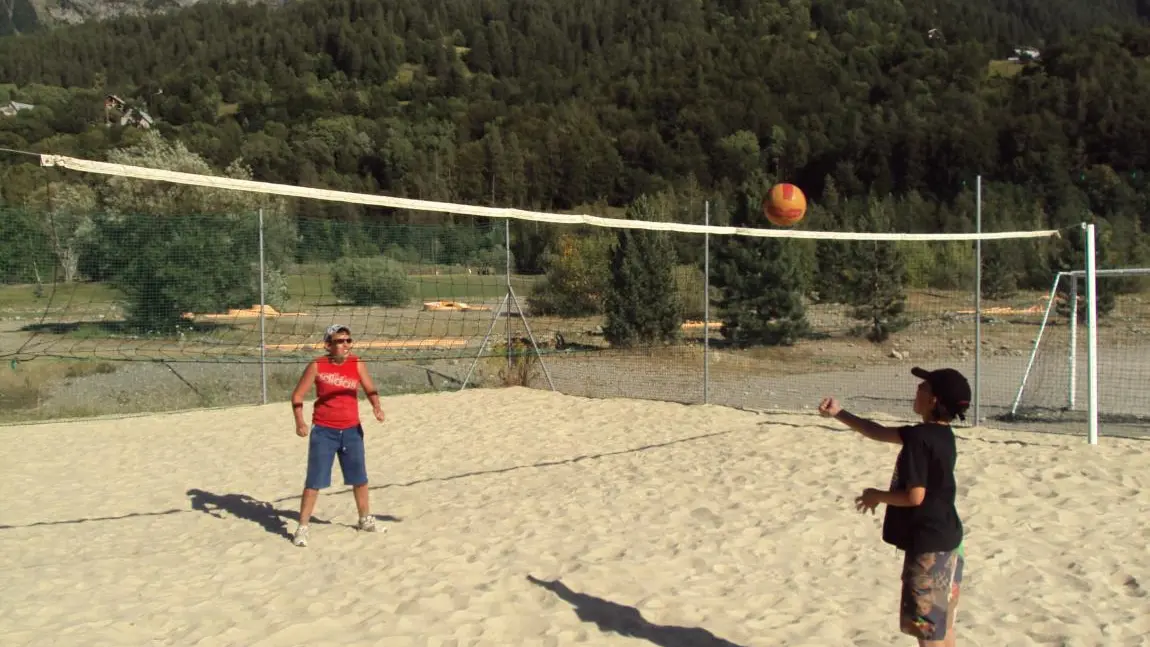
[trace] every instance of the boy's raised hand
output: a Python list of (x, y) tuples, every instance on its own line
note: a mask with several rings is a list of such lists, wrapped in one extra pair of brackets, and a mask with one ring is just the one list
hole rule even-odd
[(819, 405), (819, 413), (825, 417), (834, 417), (843, 409), (836, 399), (832, 397), (824, 397)]

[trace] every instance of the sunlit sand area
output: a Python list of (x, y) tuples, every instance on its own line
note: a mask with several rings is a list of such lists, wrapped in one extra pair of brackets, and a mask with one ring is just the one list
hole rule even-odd
[[(826, 418), (621, 399), (592, 400), (537, 390), (512, 388), (386, 398), (387, 423), (376, 424), (365, 407), (372, 506), (387, 534), (357, 533), (352, 497), (334, 470), (336, 486), (322, 494), (307, 549), (291, 545), (308, 443), (295, 435), (286, 404), (7, 427), (0, 472), (4, 505), (0, 514), (0, 645), (377, 645), (399, 646), (530, 645), (911, 645), (896, 629), (900, 553), (880, 541), (881, 517), (857, 514), (852, 500), (865, 487), (887, 487), (897, 448), (865, 440)], [(959, 644), (966, 646), (1142, 645), (1150, 641), (1150, 463), (1146, 441), (1105, 438), (1093, 448), (1080, 436), (960, 429), (959, 509), (967, 526), (967, 568), (958, 621)]]

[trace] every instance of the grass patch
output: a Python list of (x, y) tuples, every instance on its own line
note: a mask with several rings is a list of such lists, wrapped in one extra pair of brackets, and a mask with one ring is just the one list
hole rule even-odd
[(1007, 78), (1015, 76), (1022, 70), (1023, 66), (1022, 62), (1001, 59), (990, 61), (988, 70), (989, 76), (993, 77), (997, 76)]
[[(0, 311), (7, 315), (28, 316), (47, 314), (72, 318), (78, 315), (118, 314), (122, 294), (110, 285), (91, 282), (49, 284), (41, 287), (32, 284), (0, 285)], [(468, 274), (443, 268), (440, 274), (409, 275), (415, 286), (413, 303), (434, 300), (488, 300), (502, 298), (506, 289), (504, 276)], [(296, 311), (320, 305), (333, 305), (337, 302), (332, 291), (330, 274), (324, 265), (304, 265), (285, 277), (288, 290), (288, 301), (284, 309)], [(66, 324), (67, 330), (46, 329), (36, 331), (90, 338), (133, 333), (119, 324), (92, 321)], [(539, 278), (535, 276), (513, 275), (511, 281), (518, 295), (525, 299)]]
[(415, 73), (424, 66), (408, 63), (402, 63), (395, 77), (395, 82), (400, 85), (409, 85), (413, 80)]
[(510, 358), (508, 352), (508, 344), (502, 343), (493, 345), (485, 361), (498, 386), (510, 387), (515, 386), (529, 387), (538, 379), (542, 377), (541, 367), (533, 348), (530, 344), (520, 340), (515, 340), (511, 343)]
[[(472, 300), (497, 299), (503, 296), (506, 290), (504, 275), (469, 275), (465, 273), (442, 273), (436, 274), (408, 275), (415, 287), (414, 299), (418, 301), (447, 300), (467, 301)], [(319, 305), (333, 305), (337, 302), (332, 290), (330, 273), (324, 267), (308, 266), (285, 277), (287, 283), (289, 310), (296, 311)], [(511, 284), (520, 298), (525, 298), (538, 280), (536, 276), (512, 275)]]
[(20, 331), (65, 336), (71, 339), (86, 340), (125, 338), (153, 340), (178, 340), (180, 334), (189, 335), (209, 335), (216, 336), (233, 328), (231, 325), (206, 322), (185, 322), (181, 324), (179, 332), (149, 333), (122, 321), (78, 321), (68, 322), (33, 323), (21, 327)]
[(34, 284), (6, 285), (0, 286), (0, 309), (8, 311), (29, 312), (40, 312), (49, 307), (54, 310), (74, 310), (83, 309), (90, 310), (97, 306), (105, 309), (115, 304), (121, 297), (120, 293), (109, 285), (90, 282), (67, 283), (47, 284), (42, 287)]
[(110, 362), (72, 360), (68, 361), (44, 359), (35, 362), (16, 364), (14, 368), (0, 368), (0, 411), (6, 415), (20, 413), (25, 417), (39, 409), (44, 400), (47, 387), (62, 380), (112, 373), (116, 371), (116, 366)]
[[(416, 294), (420, 300), (434, 300), (438, 299), (449, 300), (488, 299), (502, 297), (506, 291), (506, 279), (502, 276), (488, 276), (484, 277), (463, 275), (431, 275), (412, 278), (417, 284)], [(537, 281), (536, 277), (512, 275), (511, 283), (517, 294), (523, 297), (529, 293)]]
[(66, 378), (79, 378), (94, 375), (104, 375), (114, 373), (117, 369), (112, 363), (104, 361), (96, 361), (92, 362), (78, 362), (69, 364), (63, 373)]

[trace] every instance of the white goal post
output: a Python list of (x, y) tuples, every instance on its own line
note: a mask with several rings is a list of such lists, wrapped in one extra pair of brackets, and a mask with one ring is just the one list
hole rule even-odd
[[(1097, 269), (1095, 265), (1095, 238), (1094, 225), (1088, 224), (1086, 228), (1086, 268), (1082, 270), (1062, 271), (1056, 274), (1052, 283), (1043, 317), (1033, 343), (1030, 355), (1010, 410), (1010, 417), (1018, 416), (1024, 393), (1031, 378), (1045, 333), (1051, 322), (1051, 316), (1059, 297), (1059, 288), (1061, 283), (1068, 280), (1067, 309), (1070, 313), (1068, 319), (1068, 338), (1065, 358), (1065, 399), (1061, 407), (1062, 411), (1082, 410), (1077, 398), (1079, 374), (1078, 357), (1079, 346), (1078, 313), (1080, 297), (1086, 299), (1086, 366), (1087, 394), (1086, 411), (1088, 426), (1088, 439), (1090, 444), (1097, 444), (1099, 427), (1098, 390), (1097, 302), (1096, 293), (1097, 278), (1150, 276), (1150, 268), (1119, 268)], [(1079, 280), (1085, 281), (1085, 298), (1079, 295)]]

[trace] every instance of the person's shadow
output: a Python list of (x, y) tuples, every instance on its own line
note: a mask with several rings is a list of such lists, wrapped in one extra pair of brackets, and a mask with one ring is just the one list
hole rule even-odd
[[(277, 509), (272, 503), (259, 500), (244, 494), (217, 494), (192, 487), (186, 493), (191, 499), (191, 508), (218, 518), (224, 518), (220, 511), (228, 513), (235, 517), (256, 523), (271, 534), (290, 540), (291, 536), (284, 518), (298, 521), (299, 515), (297, 510)], [(399, 522), (399, 518), (389, 515), (374, 515), (377, 521), (390, 522)], [(331, 522), (312, 515), (310, 523), (327, 525)], [(342, 524), (348, 527), (354, 527), (349, 524)]]
[(703, 628), (653, 624), (646, 620), (636, 608), (619, 604), (572, 590), (558, 580), (544, 582), (528, 574), (527, 579), (534, 584), (550, 591), (573, 606), (576, 614), (580, 620), (594, 624), (602, 631), (646, 640), (661, 647), (741, 647), (734, 643), (718, 637)]
[[(298, 521), (299, 515), (297, 510), (277, 509), (272, 503), (259, 500), (244, 494), (218, 494), (194, 488), (185, 492), (191, 499), (191, 508), (218, 518), (223, 518), (221, 511), (238, 518), (253, 522), (272, 534), (290, 540), (291, 536), (284, 518)], [(399, 522), (400, 518), (389, 515), (374, 515), (377, 521), (390, 522)], [(325, 525), (332, 523), (312, 515), (310, 523)], [(347, 527), (354, 527), (350, 524), (341, 524)]]
[[(192, 508), (218, 518), (224, 518), (220, 511), (225, 512), (235, 517), (256, 523), (270, 533), (290, 540), (291, 536), (284, 518), (299, 520), (298, 511), (275, 508), (272, 503), (259, 500), (244, 494), (217, 494), (192, 487), (186, 494), (190, 497)], [(311, 523), (329, 524), (330, 522), (312, 517)]]

